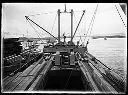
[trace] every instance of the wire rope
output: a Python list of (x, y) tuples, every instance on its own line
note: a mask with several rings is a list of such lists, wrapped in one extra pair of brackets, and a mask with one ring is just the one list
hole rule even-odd
[(64, 90), (66, 88), (69, 82), (70, 76), (71, 78), (72, 72), (74, 70), (71, 70), (70, 74), (66, 83), (64, 87)]
[(57, 14), (56, 14), (53, 24), (51, 31), (51, 35), (55, 24), (55, 23), (57, 16)]
[[(75, 13), (73, 14), (75, 19), (75, 23), (77, 26), (77, 23)], [(79, 42), (81, 40), (82, 43), (81, 36), (78, 28), (79, 35), (80, 37)]]
[[(41, 36), (33, 26), (31, 23), (31, 22), (28, 21), (32, 27), (35, 31), (38, 37), (41, 38), (40, 36)], [(41, 39), (42, 43), (44, 43), (43, 40), (42, 41)]]
[(127, 27), (125, 24), (123, 19), (116, 5), (115, 6), (117, 11), (121, 19), (121, 21), (122, 21), (124, 26)]
[[(90, 30), (90, 34), (89, 35), (91, 35), (92, 27), (93, 27), (94, 21), (95, 20), (95, 16), (96, 16), (97, 10), (98, 9), (98, 3), (95, 10), (91, 22), (90, 22), (88, 30), (87, 30), (86, 36), (85, 36), (84, 43), (88, 33), (89, 33), (89, 30)], [(88, 42), (90, 37), (88, 38)], [(91, 27), (91, 28), (90, 28)], [(91, 30), (90, 29), (91, 29)]]

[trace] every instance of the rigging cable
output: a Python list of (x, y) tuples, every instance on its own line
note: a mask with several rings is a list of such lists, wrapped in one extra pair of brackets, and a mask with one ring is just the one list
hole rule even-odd
[[(46, 13), (39, 13), (32, 15), (27, 15), (29, 16), (33, 16), (45, 14), (53, 13), (55, 12), (48, 12)], [(56, 15), (53, 26), (52, 25), (51, 34), (56, 20), (57, 14)]]
[(84, 15), (85, 11), (84, 9), (83, 12), (83, 13), (78, 24), (74, 33), (72, 39), (72, 41), (74, 37), (79, 26)]
[[(91, 28), (89, 37), (90, 36), (91, 34), (94, 23), (95, 17), (97, 12), (98, 4), (97, 5), (94, 15), (95, 13), (93, 21)], [(88, 37), (88, 42), (89, 40), (89, 39)]]
[(69, 80), (72, 74), (73, 70), (71, 70), (70, 74), (66, 83), (64, 87), (64, 90), (66, 88), (68, 83), (69, 83)]
[(27, 18), (26, 21), (26, 27), (27, 25), (26, 29), (27, 33), (27, 38), (28, 36), (28, 29)]
[[(81, 46), (83, 42), (83, 41), (81, 37), (83, 36), (80, 35), (80, 31), (79, 33), (81, 42)], [(81, 23), (81, 30), (80, 30), (82, 34), (82, 27), (84, 26), (82, 22)]]
[[(80, 26), (83, 27), (83, 31), (84, 29), (84, 25), (85, 27), (84, 21), (83, 24)], [(85, 42), (81, 39), (82, 44), (81, 45)], [(82, 32), (82, 28), (81, 27), (81, 32)], [(85, 33), (83, 36), (84, 38)], [(86, 32), (86, 27), (85, 30)]]
[(26, 20), (29, 20), (34, 24), (49, 34), (53, 37), (58, 40), (59, 39), (54, 36), (49, 32), (39, 25), (32, 20), (27, 16), (24, 16), (28, 19)]
[[(31, 22), (28, 21), (32, 27), (35, 31), (38, 37), (41, 38), (40, 36), (41, 36), (33, 26), (31, 23)], [(41, 41), (44, 43), (42, 40)]]
[(123, 22), (124, 26), (127, 27), (125, 24), (123, 19), (116, 5), (115, 6), (117, 11), (120, 17), (122, 22)]
[[(77, 25), (75, 14), (76, 13), (73, 14), (75, 19), (75, 24)], [(80, 37), (79, 41), (80, 43), (81, 38), (81, 37)], [(78, 35), (80, 36), (80, 34)], [(79, 31), (79, 30), (78, 29), (78, 31)]]
[[(80, 23), (84, 15), (85, 11), (83, 11), (83, 13), (79, 22), (77, 26), (72, 39), (73, 39), (75, 35)], [(66, 83), (64, 87), (64, 90), (66, 88), (68, 84), (73, 71), (72, 69), (70, 73), (70, 74)], [(82, 40), (80, 35), (80, 37), (81, 42)], [(74, 17), (75, 19), (75, 14), (74, 13)], [(75, 20), (75, 21), (76, 21), (77, 20)]]
[(40, 13), (35, 14), (31, 15), (27, 15), (29, 16), (33, 16), (45, 14), (51, 14), (56, 12), (45, 12), (47, 13), (42, 12)]
[(51, 35), (55, 24), (55, 23), (57, 16), (57, 14), (56, 14), (53, 24), (51, 31)]
[(94, 16), (94, 14), (90, 23), (86, 34), (85, 33), (85, 37), (84, 41), (85, 43), (85, 40), (89, 31), (90, 28), (94, 18), (93, 19)]
[[(76, 22), (77, 24), (76, 20), (75, 13), (73, 14), (75, 19), (75, 23), (77, 26)], [(80, 37), (79, 42), (81, 39), (81, 42), (83, 42), (81, 38), (80, 31), (79, 34)], [(79, 30), (78, 29), (78, 31), (79, 31)]]
[(35, 31), (38, 37), (40, 38), (40, 36), (37, 31), (31, 23), (31, 22), (28, 21), (31, 26)]
[[(93, 15), (92, 19), (89, 25), (89, 27), (86, 34), (84, 41), (85, 43), (85, 40), (90, 29), (90, 33), (89, 35), (91, 35), (91, 33), (94, 22), (95, 17), (97, 12), (98, 7), (98, 3), (97, 5)], [(90, 26), (91, 27), (91, 31), (90, 28)], [(89, 42), (89, 37), (88, 40)]]
[(79, 33), (80, 37), (79, 42), (81, 41), (82, 43), (81, 35)]
[[(70, 73), (70, 74), (67, 80), (65, 85), (64, 86), (64, 90), (66, 88), (68, 84), (73, 71), (72, 69)], [(75, 14), (73, 14), (75, 19), (75, 24), (76, 22)], [(81, 35), (80, 38), (79, 40), (81, 40)], [(77, 24), (76, 23), (76, 25), (77, 25)]]

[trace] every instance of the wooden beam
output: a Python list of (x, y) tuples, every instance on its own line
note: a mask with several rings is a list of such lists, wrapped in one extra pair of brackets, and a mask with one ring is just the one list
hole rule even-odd
[(95, 91), (99, 91), (99, 90), (93, 80), (86, 67), (84, 66), (82, 62), (78, 61), (78, 65), (79, 65), (83, 73), (87, 79), (88, 79), (92, 86)]

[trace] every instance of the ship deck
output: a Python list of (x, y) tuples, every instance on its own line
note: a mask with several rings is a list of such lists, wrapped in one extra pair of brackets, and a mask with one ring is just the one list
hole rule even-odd
[(93, 57), (90, 54), (86, 53), (83, 57), (80, 53), (76, 54), (77, 58), (76, 64), (78, 64), (78, 66), (74, 67), (68, 67), (54, 66), (54, 62), (55, 60), (53, 55), (42, 56), (37, 62), (35, 62), (21, 72), (19, 72), (11, 76), (7, 76), (7, 77), (3, 79), (3, 91), (47, 91), (82, 91), (105, 92), (116, 93), (125, 91), (125, 81), (118, 75), (111, 70), (110, 70), (103, 65), (99, 62)]

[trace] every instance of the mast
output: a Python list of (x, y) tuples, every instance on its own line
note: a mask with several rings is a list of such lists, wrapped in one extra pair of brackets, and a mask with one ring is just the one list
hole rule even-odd
[(73, 9), (71, 9), (71, 41), (72, 43), (73, 31)]
[(72, 43), (73, 33), (73, 9), (71, 9), (71, 12), (67, 12), (66, 9), (66, 5), (65, 8), (64, 12), (60, 12), (60, 9), (58, 9), (58, 43), (60, 43), (60, 13), (71, 13), (71, 41)]
[(71, 13), (71, 41), (72, 43), (73, 33), (73, 9), (71, 9), (71, 12), (67, 12), (66, 8), (66, 4), (65, 7), (65, 8), (64, 12), (60, 12), (60, 9), (58, 9), (58, 43), (60, 43), (60, 13)]
[(60, 43), (60, 9), (58, 9), (58, 43)]
[(84, 9), (83, 12), (83, 13), (77, 26), (72, 38), (73, 39), (79, 26), (82, 19), (84, 15), (85, 11)]

